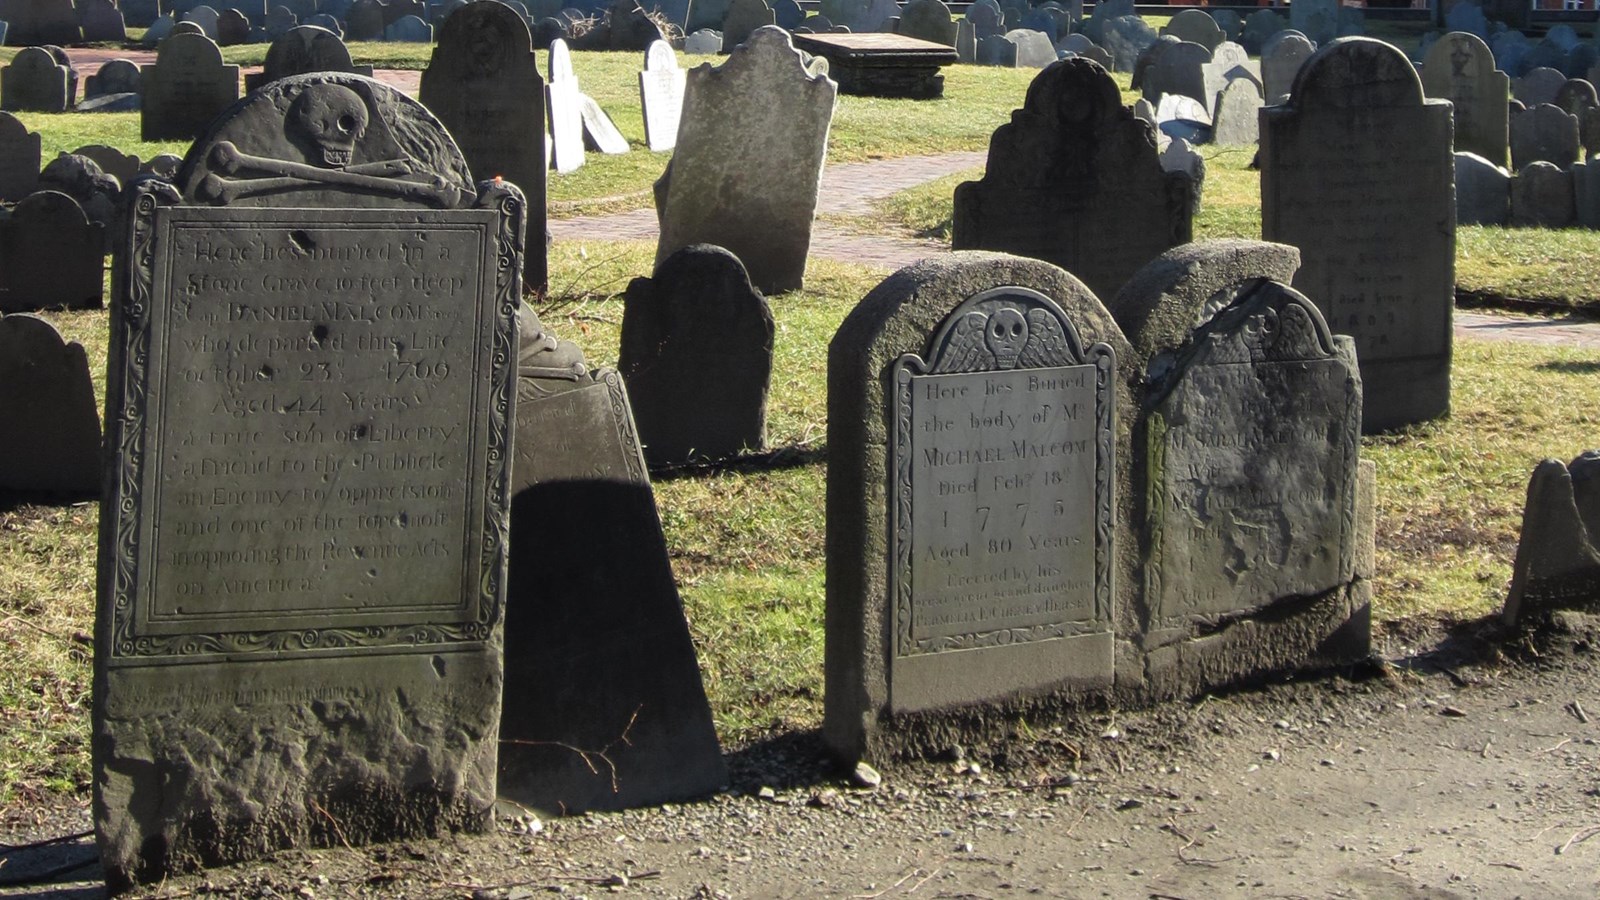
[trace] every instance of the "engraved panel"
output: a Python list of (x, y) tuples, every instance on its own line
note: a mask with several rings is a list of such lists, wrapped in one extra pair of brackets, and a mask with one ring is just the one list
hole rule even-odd
[(1101, 343), (1082, 352), (1075, 331), (1052, 300), (1023, 288), (1001, 288), (971, 298), (954, 312), (934, 340), (931, 364), (909, 354), (896, 363), (891, 521), (895, 558), (890, 585), (895, 598), (895, 653), (904, 656), (1049, 639), (1107, 630), (1110, 611), (1109, 563), (1112, 447), (1111, 350)]

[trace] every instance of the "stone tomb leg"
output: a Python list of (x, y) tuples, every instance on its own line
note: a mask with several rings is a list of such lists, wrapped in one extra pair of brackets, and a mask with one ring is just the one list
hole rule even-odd
[(1126, 400), (1126, 382), (1116, 366), (1127, 345), (1108, 313), (1082, 284), (1051, 265), (990, 253), (959, 253), (903, 269), (869, 294), (841, 326), (830, 347), (825, 741), (837, 758), (877, 760), (940, 748), (966, 727), (982, 731), (991, 716), (974, 708), (1038, 704), (1105, 691), (1113, 682), (1117, 428), (1115, 407)]
[[(275, 81), (229, 111), (188, 154), (176, 186), (144, 179), (132, 190), (129, 232), (118, 247), (108, 378), (107, 494), (102, 505), (94, 686), (94, 819), (106, 878), (114, 887), (292, 847), (358, 843), (487, 828), (494, 800), (509, 502), (509, 467), (523, 227), (521, 193), (492, 183), (475, 188), (458, 149), (425, 108), (391, 88), (356, 75), (322, 73)], [(361, 120), (348, 144), (308, 130), (326, 109)]]

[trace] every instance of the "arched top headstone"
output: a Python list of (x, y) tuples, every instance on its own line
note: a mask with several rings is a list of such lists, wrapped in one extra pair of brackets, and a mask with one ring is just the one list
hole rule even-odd
[(1415, 67), (1405, 55), (1391, 44), (1371, 38), (1351, 37), (1332, 41), (1313, 54), (1300, 69), (1294, 81), (1288, 105), (1293, 108), (1314, 107), (1326, 108), (1420, 106), (1425, 102), (1421, 83)]
[(549, 81), (553, 82), (571, 79), (575, 77), (571, 60), (570, 50), (565, 40), (557, 39), (550, 42), (548, 63), (549, 73)]
[(645, 56), (644, 69), (650, 71), (676, 69), (678, 65), (675, 54), (671, 44), (663, 40), (652, 41), (646, 52)]
[(161, 43), (157, 50), (156, 65), (182, 69), (219, 68), (225, 64), (219, 45), (204, 34), (175, 32), (172, 36)]
[(324, 28), (313, 25), (300, 25), (290, 29), (269, 45), (263, 68), (265, 81), (273, 81), (294, 75), (328, 71), (349, 72), (354, 64), (348, 49), (339, 36)]
[(486, 77), (502, 71), (514, 63), (527, 60), (533, 49), (533, 38), (526, 19), (510, 6), (495, 0), (472, 0), (446, 18), (438, 33), (438, 43), (430, 69), (440, 66), (448, 70), (459, 70), (456, 77)]
[(1486, 42), (1476, 34), (1454, 31), (1444, 35), (1429, 47), (1423, 62), (1423, 72), (1431, 78), (1435, 72), (1442, 72), (1454, 78), (1469, 77), (1486, 78), (1495, 71), (1496, 65), (1493, 54)]
[(468, 166), (456, 144), (436, 118), (416, 100), (377, 80), (346, 73), (316, 73), (275, 81), (228, 108), (190, 150), (176, 181), (186, 202), (206, 205), (460, 208), (471, 204), (478, 194)]

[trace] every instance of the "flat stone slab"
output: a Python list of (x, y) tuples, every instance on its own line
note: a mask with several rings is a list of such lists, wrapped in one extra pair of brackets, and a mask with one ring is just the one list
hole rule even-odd
[(901, 35), (884, 33), (797, 34), (793, 37), (795, 46), (811, 54), (828, 58), (829, 75), (839, 83), (841, 92), (852, 95), (923, 99), (937, 98), (943, 96), (943, 77), (937, 70), (958, 60), (954, 47)]

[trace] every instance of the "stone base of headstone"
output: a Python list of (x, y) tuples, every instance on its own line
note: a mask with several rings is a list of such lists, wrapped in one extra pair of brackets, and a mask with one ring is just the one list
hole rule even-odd
[(1600, 517), (1600, 453), (1590, 449), (1568, 464), (1549, 458), (1537, 465), (1529, 482), (1520, 538), (1513, 566), (1512, 578), (1502, 618), (1510, 626), (1555, 609), (1600, 610)]

